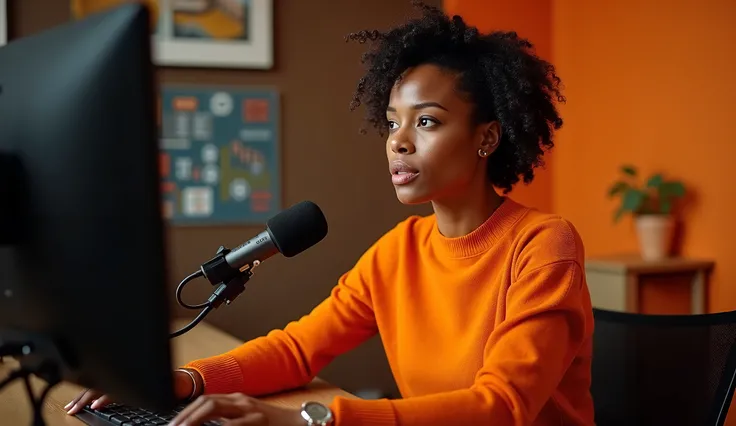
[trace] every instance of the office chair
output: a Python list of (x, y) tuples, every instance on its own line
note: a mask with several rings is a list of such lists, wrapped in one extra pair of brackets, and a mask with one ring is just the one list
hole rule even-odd
[(595, 324), (591, 390), (594, 400), (597, 426), (656, 426), (660, 425), (707, 426), (723, 426), (732, 399), (736, 377), (736, 311), (698, 315), (653, 315), (618, 312), (594, 309)]

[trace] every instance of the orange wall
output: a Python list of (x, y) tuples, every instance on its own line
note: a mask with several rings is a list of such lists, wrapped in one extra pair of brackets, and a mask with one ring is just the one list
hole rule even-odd
[(560, 213), (572, 221), (581, 233), (589, 255), (637, 250), (636, 236), (628, 219), (614, 226), (611, 219), (615, 202), (606, 198), (607, 188), (618, 175), (618, 167), (626, 161), (638, 165), (644, 173), (659, 171), (684, 181), (696, 196), (683, 215), (682, 254), (716, 259), (716, 265), (709, 293), (709, 310), (716, 311), (736, 309), (736, 222), (732, 214), (736, 205), (736, 185), (727, 173), (736, 159), (736, 81), (733, 77), (736, 59), (732, 46), (736, 40), (736, 3), (730, 0), (689, 1), (647, 2), (628, 0), (613, 2), (593, 2), (586, 0), (444, 0), (446, 12), (461, 15), (484, 31), (498, 28), (515, 29), (538, 45), (540, 56), (552, 59), (564, 84), (568, 103), (561, 108), (565, 122), (545, 172), (531, 187), (513, 191), (513, 195), (521, 201)]
[[(537, 54), (543, 58), (549, 60), (552, 52), (551, 11), (551, 0), (516, 0), (512, 1), (472, 0), (444, 0), (443, 7), (446, 13), (460, 15), (471, 25), (477, 26), (483, 32), (494, 30), (515, 30), (520, 36), (528, 38), (535, 46)], [(517, 201), (544, 211), (551, 211), (553, 204), (552, 166), (553, 160), (550, 152), (545, 157), (546, 166), (536, 172), (535, 180), (528, 186), (520, 184), (511, 192), (511, 196)]]
[(696, 198), (684, 215), (682, 254), (713, 258), (717, 261), (709, 294), (709, 306), (711, 311), (736, 310), (736, 221), (733, 215), (736, 204), (734, 179), (728, 173), (736, 160), (736, 81), (733, 77), (736, 61), (733, 45), (736, 40), (736, 2), (728, 0), (693, 1), (646, 2), (631, 0), (612, 2), (591, 2), (587, 0), (556, 0), (553, 9), (553, 55), (566, 88), (568, 102), (562, 112), (566, 122), (556, 149), (553, 173), (554, 210), (569, 218), (581, 233), (589, 255), (636, 250), (636, 238), (629, 220), (614, 226), (610, 218), (615, 204), (605, 198), (606, 189), (617, 176), (619, 164), (630, 162), (640, 165), (644, 172), (660, 171), (683, 180), (695, 192)]

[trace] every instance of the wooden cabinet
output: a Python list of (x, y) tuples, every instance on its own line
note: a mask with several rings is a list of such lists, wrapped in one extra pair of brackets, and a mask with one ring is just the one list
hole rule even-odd
[(684, 313), (697, 314), (706, 312), (707, 285), (709, 274), (715, 264), (711, 260), (676, 257), (657, 261), (644, 261), (639, 256), (625, 254), (590, 258), (585, 261), (586, 276), (594, 307), (611, 310), (639, 313), (662, 314)]

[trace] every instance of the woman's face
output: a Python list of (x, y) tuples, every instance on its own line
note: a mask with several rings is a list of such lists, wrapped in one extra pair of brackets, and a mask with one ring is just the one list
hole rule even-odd
[(468, 195), (470, 188), (486, 189), (489, 185), (486, 176), (486, 157), (479, 156), (479, 148), (489, 155), (498, 143), (498, 123), (474, 124), (473, 119), (474, 106), (457, 92), (457, 75), (434, 65), (421, 65), (407, 71), (391, 91), (387, 113), (389, 132), (386, 149), (391, 176), (398, 198), (403, 204), (416, 204)]

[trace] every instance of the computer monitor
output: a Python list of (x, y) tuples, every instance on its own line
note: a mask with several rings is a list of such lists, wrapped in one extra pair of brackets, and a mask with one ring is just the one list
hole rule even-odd
[(62, 379), (109, 393), (118, 402), (164, 410), (175, 407), (169, 340), (170, 318), (166, 281), (165, 230), (161, 205), (154, 70), (151, 61), (150, 16), (146, 8), (134, 2), (8, 44), (0, 49), (0, 352), (18, 356), (29, 367), (41, 360), (57, 363)]

